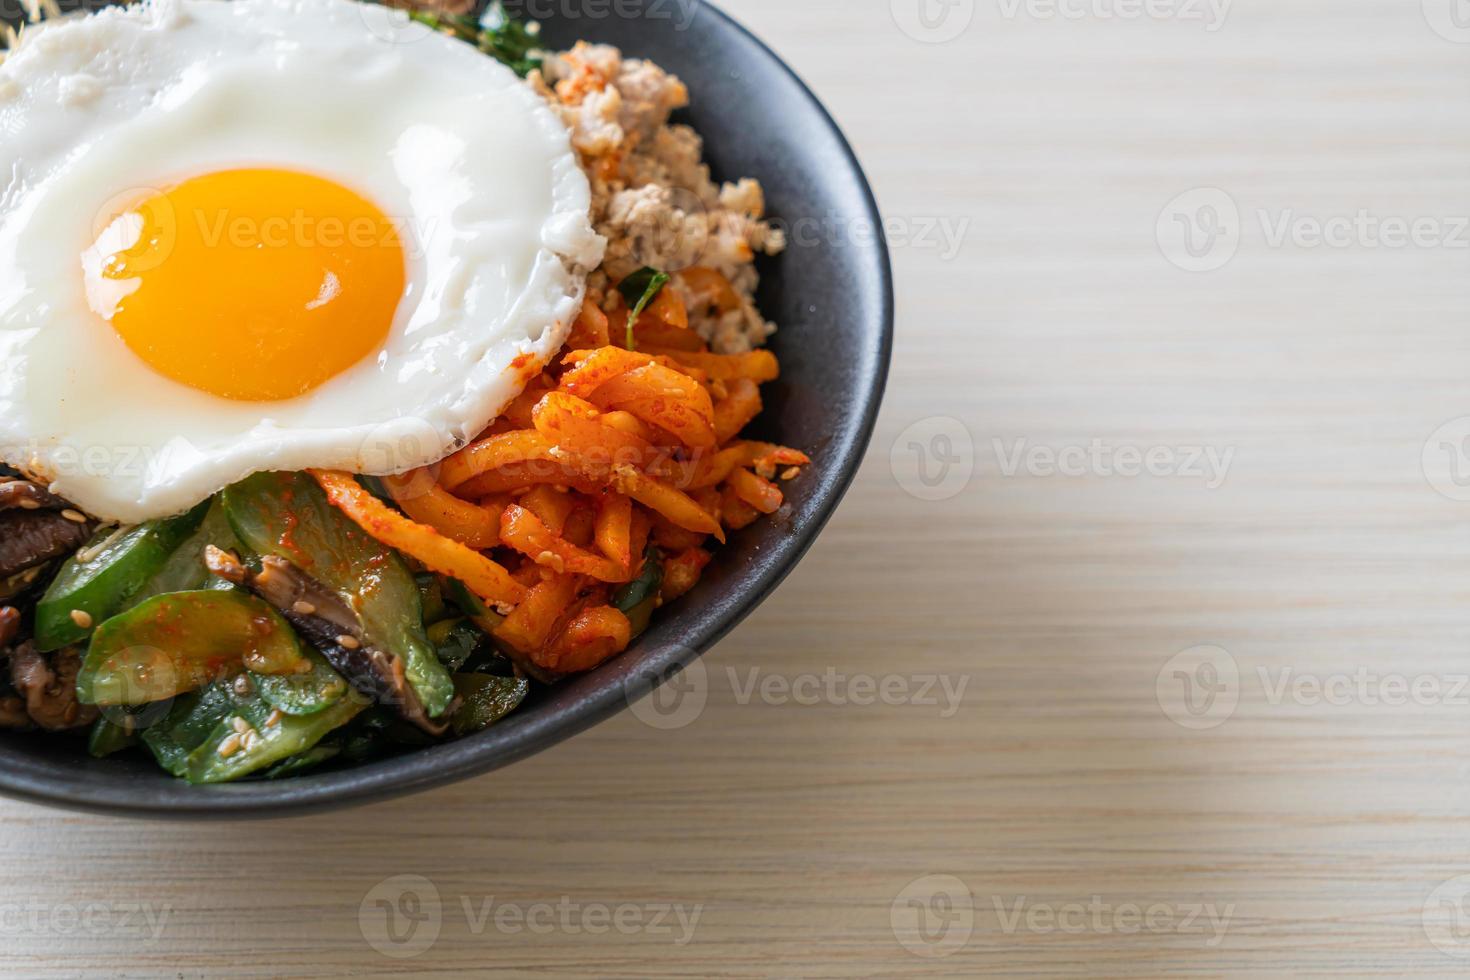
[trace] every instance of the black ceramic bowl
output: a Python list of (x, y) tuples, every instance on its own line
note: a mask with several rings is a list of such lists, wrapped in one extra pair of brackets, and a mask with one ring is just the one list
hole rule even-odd
[(523, 0), (518, 9), (541, 16), (548, 48), (568, 46), (577, 39), (613, 43), (632, 56), (647, 56), (685, 79), (694, 103), (681, 117), (701, 131), (715, 179), (754, 176), (765, 185), (770, 213), (796, 231), (793, 247), (762, 267), (761, 308), (783, 328), (772, 342), (784, 368), (781, 380), (762, 389), (767, 404), (754, 435), (807, 450), (816, 463), (789, 489), (790, 516), (760, 522), (731, 537), (692, 593), (661, 610), (652, 627), (631, 650), (589, 674), (543, 691), (497, 726), (476, 736), (375, 763), (280, 781), (196, 788), (170, 778), (143, 756), (92, 760), (78, 738), (20, 735), (0, 738), (0, 793), (39, 803), (123, 815), (182, 818), (276, 816), (386, 799), (485, 773), (540, 751), (607, 718), (697, 658), (749, 614), (786, 576), (814, 541), (852, 480), (870, 438), (887, 374), (892, 342), (893, 300), (891, 273), (875, 200), (849, 145), (817, 99), (771, 50), (722, 12), (699, 0)]

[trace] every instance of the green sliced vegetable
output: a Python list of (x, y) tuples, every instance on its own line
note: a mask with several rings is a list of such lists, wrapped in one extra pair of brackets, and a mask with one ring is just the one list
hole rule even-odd
[(271, 780), (299, 775), (319, 767), (342, 754), (343, 750), (341, 744), (328, 744), (324, 743), (279, 762), (261, 774), (263, 778)]
[(539, 24), (520, 20), (509, 15), (500, 0), (494, 0), (479, 19), (465, 15), (446, 14), (427, 10), (410, 11), (411, 18), (432, 28), (472, 44), (513, 70), (523, 78), (544, 62), (539, 52)]
[(234, 588), (229, 583), (210, 573), (202, 560), (206, 547), (212, 545), (227, 551), (237, 551), (241, 547), (225, 515), (222, 504), (215, 498), (197, 529), (175, 549), (162, 566), (129, 601), (123, 611), (155, 596), (175, 592), (206, 590), (227, 590)]
[[(236, 710), (221, 720), (202, 743), (190, 754), (184, 767), (184, 778), (195, 785), (235, 781), (310, 750), (328, 734), (350, 721), (367, 706), (361, 699), (344, 699), (309, 717), (297, 717), (278, 713), (260, 697), (236, 700)], [(243, 734), (236, 723), (240, 718), (248, 727)]]
[(315, 648), (304, 647), (305, 656), (311, 663), (311, 669), (308, 673), (285, 675), (270, 675), (251, 673), (252, 683), (262, 699), (285, 714), (303, 717), (322, 712), (348, 695), (352, 688)]
[(394, 754), (406, 748), (421, 748), (434, 744), (434, 740), (421, 730), (403, 721), (390, 708), (375, 706), (362, 713), (343, 732), (343, 757), (355, 763)]
[(102, 759), (140, 744), (140, 735), (136, 728), (128, 723), (130, 716), (123, 715), (117, 720), (125, 723), (120, 724), (106, 717), (99, 718), (90, 732), (88, 746), (89, 754), (94, 758)]
[(497, 722), (516, 709), (529, 693), (530, 686), (526, 678), (504, 677), (482, 674), (457, 674), (454, 678), (456, 690), (464, 702), (452, 718), (452, 727), (456, 734), (463, 736), (484, 730)]
[(658, 593), (662, 585), (663, 575), (662, 552), (656, 547), (651, 545), (646, 549), (644, 565), (638, 577), (614, 592), (611, 598), (612, 605), (627, 616), (632, 626), (632, 636), (638, 636), (647, 629), (656, 605)]
[(143, 742), (152, 752), (161, 767), (177, 778), (184, 775), (189, 757), (210, 735), (222, 721), (236, 712), (236, 703), (244, 699), (233, 691), (233, 679), (226, 679), (175, 700), (169, 713), (161, 722), (147, 730), (142, 737)]
[(650, 303), (654, 301), (661, 291), (672, 279), (669, 275), (649, 267), (643, 267), (623, 279), (618, 288), (630, 309), (626, 327), (626, 345), (629, 350), (637, 350), (634, 329), (638, 318)]
[(429, 640), (434, 646), (441, 662), (449, 671), (458, 672), (465, 666), (485, 639), (485, 634), (468, 620), (463, 618), (441, 621), (428, 628)]
[(120, 611), (163, 566), (171, 554), (199, 527), (209, 508), (208, 501), (179, 517), (149, 522), (127, 530), (104, 529), (76, 556), (65, 563), (36, 608), (35, 641), (43, 652), (85, 642), (92, 629)]
[(305, 474), (261, 473), (223, 491), (222, 498), (229, 521), (241, 543), (253, 553), (278, 555), (341, 596), (361, 617), (367, 642), (404, 660), (405, 674), (431, 718), (442, 716), (453, 700), (453, 683), (425, 636), (420, 592), (401, 556), (374, 540), (332, 506), (315, 481)]
[(442, 581), (446, 600), (455, 606), (484, 632), (490, 634), (504, 622), (506, 617), (491, 608), (460, 581), (454, 578), (444, 577)]
[(414, 576), (419, 589), (423, 613), (423, 621), (426, 627), (446, 619), (452, 618), (453, 614), (446, 603), (439, 577), (432, 573), (422, 573)]
[(269, 674), (299, 674), (313, 669), (302, 644), (285, 620), (261, 600), (240, 592), (198, 591), (161, 595), (103, 623), (95, 633), (77, 682), (79, 699), (86, 704), (138, 706), (193, 691), (228, 673), (238, 674), (243, 667)]

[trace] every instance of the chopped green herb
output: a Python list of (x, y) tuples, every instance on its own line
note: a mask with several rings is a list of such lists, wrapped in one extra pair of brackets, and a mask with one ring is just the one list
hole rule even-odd
[(543, 63), (539, 43), (540, 24), (522, 21), (509, 15), (500, 0), (494, 0), (477, 20), (474, 16), (446, 14), (424, 10), (414, 10), (409, 13), (412, 19), (429, 27), (475, 45), (482, 52), (495, 58), (524, 78)]
[(619, 285), (619, 289), (630, 308), (626, 329), (626, 345), (629, 350), (637, 350), (634, 329), (637, 319), (648, 306), (671, 280), (669, 275), (649, 267), (643, 267), (626, 277)]

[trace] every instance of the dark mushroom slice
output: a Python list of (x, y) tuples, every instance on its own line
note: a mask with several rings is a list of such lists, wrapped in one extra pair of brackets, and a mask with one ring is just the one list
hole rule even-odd
[(9, 676), (9, 648), (19, 634), (21, 625), (21, 614), (13, 607), (0, 608), (0, 664), (4, 669), (4, 675), (0, 679), (0, 729), (23, 729), (31, 727), (30, 719), (25, 710), (25, 703), (10, 689)]
[(438, 738), (448, 731), (453, 705), (440, 722), (430, 719), (420, 699), (406, 678), (403, 659), (370, 643), (356, 614), (339, 596), (284, 559), (269, 555), (261, 557), (262, 571), (254, 573), (231, 554), (211, 545), (205, 551), (205, 563), (212, 573), (257, 595), (279, 611), (304, 639), (311, 643), (356, 690), (394, 708), (405, 721)]
[(0, 510), (22, 509), (29, 510), (60, 510), (69, 508), (70, 504), (35, 484), (25, 480), (9, 478), (0, 478)]
[(60, 650), (48, 657), (38, 652), (33, 643), (25, 642), (11, 653), (11, 683), (24, 700), (26, 713), (37, 726), (48, 731), (64, 731), (90, 726), (100, 714), (96, 707), (82, 704), (77, 699), (77, 677), (82, 665), (81, 657), (75, 649)]
[(0, 650), (7, 649), (14, 643), (20, 632), (22, 618), (19, 610), (9, 606), (0, 608)]
[(21, 698), (13, 694), (0, 695), (0, 730), (25, 730), (32, 727), (31, 720), (25, 709), (25, 703)]
[(16, 602), (31, 591), (40, 591), (40, 587), (48, 578), (48, 573), (54, 570), (54, 562), (46, 562), (4, 579), (0, 579), (0, 602)]
[(57, 558), (74, 553), (92, 537), (94, 524), (78, 512), (67, 510), (0, 509), (0, 580), (6, 580)]

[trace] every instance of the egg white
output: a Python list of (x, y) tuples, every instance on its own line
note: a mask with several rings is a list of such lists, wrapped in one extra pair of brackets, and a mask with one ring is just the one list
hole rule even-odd
[[(55, 490), (102, 519), (133, 522), (179, 512), (253, 472), (318, 467), (381, 475), (435, 462), (474, 436), (522, 389), (526, 356), (544, 363), (563, 343), (582, 301), (586, 272), (600, 264), (604, 243), (589, 224), (590, 189), (559, 119), (511, 71), (464, 43), (414, 27), (401, 12), (345, 0), (162, 0), (66, 21), (41, 31), (0, 65), (0, 458), (51, 482)], [(399, 224), (409, 246), (409, 286), (383, 350), (303, 397), (278, 403), (232, 402), (171, 382), (134, 355), (89, 303), (83, 259), (124, 207), (192, 176), (241, 167), (273, 167), (321, 174), (365, 195)]]

